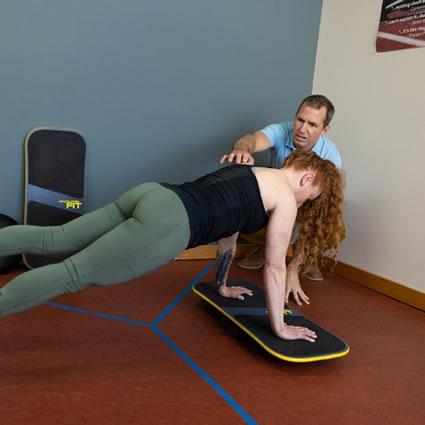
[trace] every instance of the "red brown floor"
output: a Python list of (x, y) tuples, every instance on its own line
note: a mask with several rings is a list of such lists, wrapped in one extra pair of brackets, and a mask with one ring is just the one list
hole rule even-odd
[[(425, 423), (425, 313), (412, 308), (334, 275), (327, 275), (323, 282), (302, 281), (312, 301), (310, 306), (294, 307), (314, 321), (338, 335), (349, 343), (351, 350), (347, 357), (305, 364), (288, 363), (273, 357), (247, 337), (237, 337), (222, 325), (221, 315), (188, 290), (190, 285), (209, 265), (211, 261), (177, 261), (148, 276), (126, 284), (104, 288), (93, 288), (77, 294), (62, 296), (52, 301), (59, 306), (45, 305), (0, 321), (0, 425), (43, 425), (194, 424), (243, 424), (352, 425), (356, 424), (421, 425)], [(262, 283), (262, 271), (245, 271), (232, 266), (231, 277)], [(0, 287), (12, 278), (16, 272), (0, 276)], [(200, 279), (211, 280), (214, 273), (210, 270)]]

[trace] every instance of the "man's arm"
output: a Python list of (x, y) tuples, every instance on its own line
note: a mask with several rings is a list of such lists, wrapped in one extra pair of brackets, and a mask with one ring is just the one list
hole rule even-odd
[(256, 133), (246, 135), (237, 140), (234, 144), (231, 153), (223, 156), (220, 161), (220, 163), (224, 163), (226, 161), (230, 163), (242, 164), (246, 164), (253, 165), (255, 161), (251, 154), (258, 152), (262, 152), (272, 147), (271, 143), (267, 136), (261, 131), (254, 132)]
[(230, 298), (235, 298), (243, 300), (245, 295), (251, 296), (253, 291), (241, 286), (227, 286), (227, 277), (229, 269), (236, 251), (236, 244), (239, 232), (237, 232), (230, 237), (219, 240), (219, 244), (216, 257), (215, 272), (215, 281), (217, 290), (222, 296)]

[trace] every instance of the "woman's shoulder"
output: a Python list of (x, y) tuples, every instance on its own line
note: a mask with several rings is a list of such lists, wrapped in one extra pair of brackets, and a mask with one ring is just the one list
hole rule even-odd
[(255, 175), (257, 179), (262, 199), (267, 211), (274, 209), (278, 204), (287, 204), (289, 208), (292, 204), (296, 205), (294, 194), (286, 178), (278, 169), (262, 167), (255, 167)]
[(252, 169), (258, 180), (264, 180), (276, 187), (276, 189), (282, 188), (283, 189), (286, 187), (287, 183), (286, 179), (284, 179), (280, 170), (270, 167), (261, 167), (253, 166)]

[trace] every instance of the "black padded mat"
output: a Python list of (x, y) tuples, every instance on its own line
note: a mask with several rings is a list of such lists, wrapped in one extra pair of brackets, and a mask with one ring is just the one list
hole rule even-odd
[(287, 356), (295, 358), (307, 358), (338, 353), (345, 350), (346, 345), (343, 341), (326, 331), (316, 324), (304, 317), (294, 317), (288, 316), (284, 319), (288, 325), (307, 327), (316, 332), (317, 336), (316, 342), (312, 343), (304, 340), (287, 341), (277, 338), (272, 332), (268, 316), (235, 315), (234, 318), (253, 333), (266, 345), (276, 352), (284, 352)]
[(253, 283), (245, 281), (228, 281), (229, 286), (241, 285), (253, 290), (253, 296), (246, 296), (244, 300), (231, 299), (220, 296), (216, 290), (214, 282), (202, 282), (195, 284), (192, 290), (230, 319), (271, 354), (284, 360), (295, 362), (309, 362), (340, 357), (346, 355), (349, 351), (348, 345), (341, 339), (287, 305), (284, 312), (285, 322), (290, 325), (307, 327), (315, 331), (317, 335), (316, 342), (312, 343), (304, 340), (289, 341), (278, 338), (273, 334), (269, 320), (264, 292), (262, 288)]
[(27, 152), (29, 164), (28, 171), (28, 184), (29, 184), (67, 195), (73, 198), (81, 198), (84, 194), (84, 174), (86, 147), (84, 142), (79, 134), (75, 132), (66, 130), (40, 129), (31, 134), (27, 144)]
[(246, 296), (244, 302), (236, 299), (222, 297), (217, 291), (214, 282), (201, 282), (196, 285), (196, 289), (213, 302), (221, 307), (262, 307), (266, 308), (266, 302), (263, 289), (257, 285), (249, 282), (233, 280), (229, 280), (227, 283), (228, 286), (243, 286), (247, 287), (253, 291), (254, 296)]
[[(86, 143), (81, 134), (71, 129), (60, 129), (39, 127), (30, 131), (25, 138), (25, 202), (24, 223), (29, 224), (43, 226), (61, 225), (84, 214), (85, 208), (85, 177), (86, 155)], [(23, 259), (27, 267), (33, 268), (61, 261), (66, 257), (54, 254), (47, 256), (24, 254)]]

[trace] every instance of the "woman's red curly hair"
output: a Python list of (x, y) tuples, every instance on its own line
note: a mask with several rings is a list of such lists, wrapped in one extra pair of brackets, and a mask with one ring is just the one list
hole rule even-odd
[(331, 161), (323, 159), (313, 152), (294, 151), (285, 160), (284, 167), (292, 167), (298, 170), (306, 169), (315, 172), (314, 185), (318, 184), (322, 190), (319, 197), (312, 201), (306, 201), (299, 207), (296, 222), (297, 235), (294, 254), (296, 258), (301, 258), (304, 266), (308, 265), (316, 261), (322, 262), (325, 251), (329, 251), (330, 256), (334, 261), (338, 253), (338, 246), (345, 236), (345, 229), (342, 217), (343, 201), (344, 175)]

